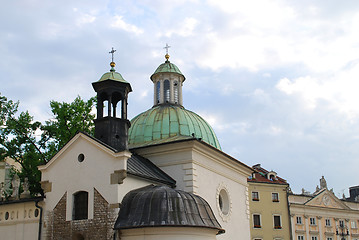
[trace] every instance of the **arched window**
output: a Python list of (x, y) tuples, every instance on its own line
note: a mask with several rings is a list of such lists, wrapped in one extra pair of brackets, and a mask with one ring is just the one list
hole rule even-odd
[(179, 92), (178, 94), (179, 90), (179, 85), (177, 81), (175, 81), (174, 84), (174, 100), (176, 104), (178, 103), (179, 99)]
[(156, 102), (159, 103), (160, 101), (160, 84), (159, 80), (156, 84)]
[(167, 101), (167, 104), (170, 100), (170, 84), (169, 80), (166, 79), (164, 82), (164, 99), (166, 103)]
[(79, 191), (73, 195), (73, 220), (89, 219), (88, 218), (88, 192), (83, 191)]
[(110, 105), (109, 107), (109, 102), (110, 101), (107, 100), (103, 101), (103, 117), (105, 117), (109, 116), (108, 112), (109, 114), (109, 109)]

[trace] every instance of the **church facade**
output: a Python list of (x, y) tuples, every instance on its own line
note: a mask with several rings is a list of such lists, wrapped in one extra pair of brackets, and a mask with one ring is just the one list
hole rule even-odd
[[(137, 116), (130, 122), (127, 118), (127, 106), (128, 96), (132, 89), (130, 84), (115, 69), (115, 63), (111, 62), (111, 70), (103, 75), (93, 86), (97, 94), (97, 118), (95, 122), (95, 137), (81, 132), (76, 135), (45, 165), (38, 167), (42, 174), (41, 184), (46, 197), (37, 203), (41, 209), (41, 216), (37, 215), (35, 223), (39, 231), (33, 230), (43, 239), (126, 239), (130, 240), (143, 239), (250, 239), (249, 222), (250, 217), (247, 178), (254, 170), (222, 151), (218, 140), (211, 126), (201, 117), (183, 106), (182, 89), (185, 78), (177, 66), (169, 61), (169, 54), (166, 59), (155, 71), (150, 78), (154, 85), (154, 96), (153, 107)], [(35, 239), (33, 235), (29, 238), (14, 237), (9, 239)], [(26, 228), (35, 228), (25, 224)]]

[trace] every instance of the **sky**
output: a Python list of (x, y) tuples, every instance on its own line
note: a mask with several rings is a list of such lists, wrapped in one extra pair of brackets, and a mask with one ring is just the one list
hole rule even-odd
[(109, 52), (113, 46), (116, 51), (114, 56), (117, 71), (131, 84), (133, 91), (129, 96), (128, 110), (130, 119), (153, 106), (153, 84), (149, 78), (159, 65), (164, 62), (165, 44), (169, 44), (170, 61), (177, 65), (186, 78), (183, 87), (184, 107), (197, 113), (210, 123), (217, 135), (223, 151), (249, 166), (259, 163), (268, 170), (274, 170), (278, 175), (286, 179), (295, 193), (301, 193), (301, 188), (313, 192), (321, 177), (325, 175), (328, 185), (337, 196), (348, 195), (348, 187), (359, 185), (359, 57), (359, 1), (307, 0), (298, 1), (286, 0), (206, 0), (122, 0), (85, 0), (68, 1), (13, 0), (3, 2), (0, 11), (0, 93), (10, 99), (20, 101), (20, 111), (28, 110), (38, 122), (53, 118), (48, 104), (51, 100), (71, 102), (78, 96), (87, 99), (95, 95), (91, 83), (97, 81), (110, 67), (111, 56)]

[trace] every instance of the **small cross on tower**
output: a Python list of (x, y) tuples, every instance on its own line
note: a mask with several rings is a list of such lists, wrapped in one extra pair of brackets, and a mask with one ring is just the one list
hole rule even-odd
[(112, 54), (112, 62), (114, 62), (114, 54), (116, 51), (112, 46), (112, 50), (108, 53)]
[(165, 44), (167, 45), (163, 48), (166, 49), (166, 55), (168, 55), (168, 50), (171, 46), (168, 45), (168, 43)]
[(165, 56), (167, 62), (169, 58), (170, 57), (168, 53), (168, 49), (172, 46), (169, 46), (166, 42), (166, 46), (163, 48), (166, 49), (166, 55)]

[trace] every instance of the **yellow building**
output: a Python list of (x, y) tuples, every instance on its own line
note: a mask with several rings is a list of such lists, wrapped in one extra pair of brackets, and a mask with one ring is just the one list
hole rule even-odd
[(263, 169), (260, 164), (252, 166), (256, 172), (248, 179), (250, 198), (249, 202), (250, 210), (250, 226), (251, 240), (286, 240), (290, 239), (290, 225), (288, 208), (287, 191), (289, 184), (283, 179), (277, 176), (276, 172)]
[[(320, 180), (320, 187), (317, 187), (316, 191), (312, 194), (302, 189), (302, 194), (289, 194), (289, 198), (292, 228), (292, 235), (294, 240), (335, 240), (339, 239), (350, 240), (358, 240), (359, 238), (358, 224), (359, 216), (359, 201), (348, 199), (339, 199), (334, 195), (332, 190), (328, 190), (324, 176)], [(350, 196), (354, 199), (355, 199), (355, 196)]]

